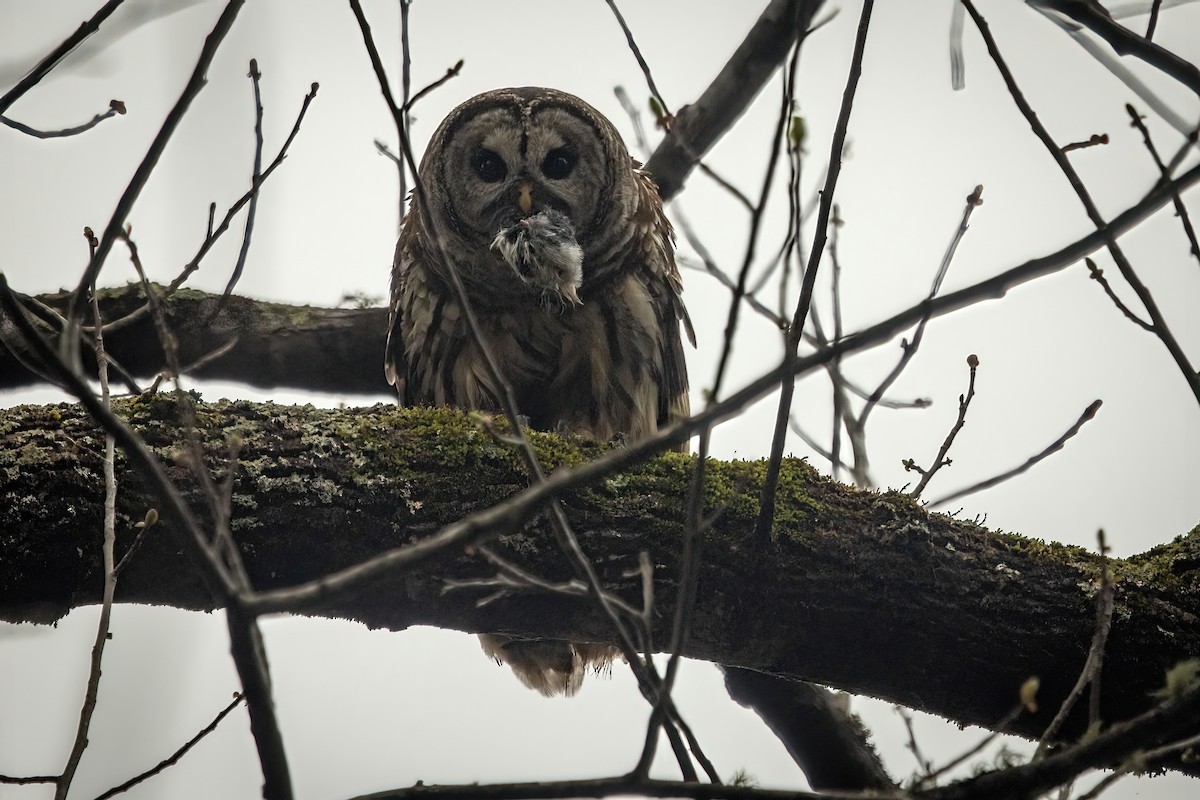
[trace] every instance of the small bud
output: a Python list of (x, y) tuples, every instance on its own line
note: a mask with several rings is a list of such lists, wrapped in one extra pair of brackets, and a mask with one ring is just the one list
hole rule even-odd
[(978, 367), (980, 362), (978, 356), (975, 354), (970, 354), (967, 358), (967, 363), (970, 368), (974, 369)]
[(157, 523), (159, 518), (159, 515), (156, 509), (150, 507), (147, 511), (143, 520), (135, 523), (133, 527), (140, 529), (148, 529)]
[(1038, 709), (1036, 698), (1037, 693), (1040, 687), (1040, 678), (1036, 676), (1032, 676), (1025, 681), (1021, 686), (1019, 692), (1020, 702), (1027, 712), (1032, 713), (1036, 713)]
[(799, 115), (795, 115), (792, 119), (788, 135), (793, 150), (801, 150), (807, 133), (805, 119)]
[(119, 115), (124, 115), (128, 112), (123, 101), (116, 99), (112, 99), (110, 102), (110, 109)]

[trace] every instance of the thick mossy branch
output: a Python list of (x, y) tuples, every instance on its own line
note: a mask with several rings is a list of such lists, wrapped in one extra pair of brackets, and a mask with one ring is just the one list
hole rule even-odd
[[(269, 388), (296, 388), (353, 395), (395, 395), (382, 374), (388, 314), (387, 308), (323, 308), (266, 302), (233, 295), (221, 306), (220, 295), (182, 288), (163, 301), (167, 324), (177, 339), (181, 366), (204, 362), (191, 375)], [(103, 333), (106, 349), (129, 374), (146, 380), (162, 370), (165, 361), (151, 314), (137, 311), (146, 305), (145, 294), (138, 283), (99, 291), (97, 297), (105, 321), (128, 320)], [(44, 378), (27, 367), (37, 367), (37, 360), (0, 309), (0, 389), (44, 383)], [(70, 295), (64, 292), (37, 296), (27, 307), (37, 310), (37, 304), (63, 313)], [(58, 334), (44, 310), (40, 315), (30, 314), (48, 335)], [(86, 360), (92, 348), (83, 347)]]
[[(1040, 713), (1019, 719), (1015, 731), (1038, 734), (1078, 675), (1092, 636), (1098, 560), (1088, 551), (997, 532), (926, 511), (902, 494), (858, 491), (824, 478), (800, 460), (785, 461), (772, 548), (765, 553), (750, 548), (763, 462), (711, 462), (705, 506), (719, 518), (704, 540), (698, 604), (686, 655), (819, 683), (887, 699), (965, 723), (992, 725), (1015, 705), (1020, 684), (1031, 675), (1041, 676)], [(216, 478), (226, 473), (231, 438), (241, 443), (233, 495), (233, 529), (257, 588), (282, 587), (319, 576), (413, 541), (529, 485), (515, 453), (483, 432), (470, 417), (449, 410), (384, 407), (337, 410), (225, 401), (197, 406), (199, 435)], [(99, 600), (102, 435), (77, 405), (19, 407), (0, 412), (0, 613), (10, 619), (54, 620), (75, 606)], [(1146, 554), (1113, 564), (1120, 582), (1104, 671), (1103, 718), (1110, 723), (1147, 709), (1167, 667), (1200, 653), (1200, 528)], [(638, 605), (637, 553), (648, 550), (654, 564), (659, 643), (668, 641), (690, 456), (669, 453), (562, 498), (572, 523), (609, 589)], [(588, 600), (529, 593), (476, 606), (489, 589), (444, 591), (444, 581), (491, 577), (492, 571), (480, 557), (457, 551), (420, 570), (389, 578), (324, 612), (398, 630), (413, 624), (581, 640), (608, 638), (604, 621)], [(121, 578), (117, 599), (205, 610), (213, 606), (174, 529), (160, 521)], [(202, 516), (207, 512), (187, 466), (175, 400), (160, 397), (118, 403)], [(573, 577), (545, 524), (502, 534), (493, 546), (526, 570), (553, 581)], [(121, 462), (117, 557), (131, 545), (138, 520), (160, 503)], [(548, 469), (596, 457), (604, 446), (536, 432), (531, 436)]]

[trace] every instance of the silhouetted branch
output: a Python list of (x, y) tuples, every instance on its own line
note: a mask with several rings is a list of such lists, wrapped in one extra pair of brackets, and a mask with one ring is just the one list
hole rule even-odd
[(1039, 453), (1031, 457), (1017, 467), (995, 476), (939, 498), (930, 504), (935, 508), (967, 495), (992, 487), (1023, 473), (1054, 453), (1062, 449), (1066, 442), (1077, 434), (1082, 427), (1095, 416), (1102, 404), (1101, 400), (1095, 400), (1084, 410), (1077, 421), (1061, 436)]
[(95, 116), (88, 122), (78, 126), (62, 129), (48, 131), (36, 129), (5, 116), (0, 116), (0, 123), (20, 132), (41, 139), (62, 138), (77, 135), (92, 129), (105, 120), (117, 115), (122, 115), (126, 113), (126, 108), (123, 102), (113, 99), (108, 110)]
[(653, 177), (664, 200), (669, 200), (679, 192), (698, 159), (703, 157), (717, 140), (735, 123), (786, 57), (792, 46), (807, 30), (823, 0), (772, 0), (741, 44), (710, 85), (695, 102), (679, 109), (666, 136), (647, 162), (646, 169)]
[(28, 74), (0, 98), (0, 114), (4, 113), (14, 102), (35, 86), (47, 75), (68, 55), (85, 40), (99, 29), (100, 25), (122, 4), (123, 0), (108, 0), (90, 19), (83, 23), (77, 30), (30, 70)]

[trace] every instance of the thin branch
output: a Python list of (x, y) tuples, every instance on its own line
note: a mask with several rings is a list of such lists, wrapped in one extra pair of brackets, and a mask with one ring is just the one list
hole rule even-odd
[(1161, 703), (1135, 718), (1114, 725), (1083, 744), (1067, 748), (1044, 759), (989, 772), (942, 787), (916, 792), (912, 795), (920, 800), (970, 800), (974, 798), (1033, 797), (1060, 785), (1087, 770), (1104, 766), (1122, 760), (1155, 739), (1193, 724), (1200, 709), (1200, 690), (1193, 689), (1177, 699)]
[(672, 116), (668, 104), (656, 85), (649, 67), (638, 46), (629, 27), (614, 0), (605, 0), (612, 11), (626, 38), (627, 45), (634, 56), (646, 80), (649, 90), (661, 108), (662, 116), (668, 119)]
[(123, 0), (108, 0), (90, 19), (80, 25), (76, 31), (31, 69), (26, 76), (0, 98), (0, 114), (4, 113), (14, 102), (35, 86), (84, 41), (99, 29), (100, 25), (122, 4)]
[(1074, 686), (1043, 733), (1033, 758), (1037, 760), (1045, 757), (1059, 730), (1085, 689), (1090, 685), (1092, 689), (1089, 713), (1089, 727), (1086, 735), (1093, 735), (1099, 732), (1099, 696), (1100, 679), (1106, 643), (1111, 630), (1115, 593), (1115, 583), (1108, 562), (1108, 548), (1105, 542), (1104, 530), (1098, 532), (1100, 561), (1099, 588), (1096, 599), (1096, 619), (1095, 628), (1085, 663)]
[(194, 402), (179, 384), (180, 367), (176, 339), (167, 322), (164, 310), (154, 289), (148, 282), (136, 248), (127, 231), (122, 231), (121, 236), (129, 248), (132, 262), (142, 282), (164, 355), (168, 374), (175, 379), (175, 396), (190, 452), (191, 472), (200, 484), (202, 496), (207, 500), (215, 531), (211, 542), (228, 571), (234, 591), (226, 608), (226, 621), (230, 639), (230, 649), (243, 689), (264, 780), (263, 793), (266, 800), (289, 800), (293, 795), (289, 766), (282, 740), (282, 734), (275, 712), (265, 648), (255, 614), (245, 612), (242, 598), (252, 593), (253, 588), (232, 535), (228, 500), (217, 488), (203, 461), (203, 451), (196, 431)]
[[(1162, 160), (1153, 142), (1148, 129), (1141, 117), (1131, 104), (1127, 103), (1125, 107), (1131, 119), (1132, 126), (1136, 127), (1142, 135), (1144, 143), (1155, 164), (1158, 168), (1164, 181), (1169, 181), (1171, 177), (1171, 170)], [(1192, 255), (1200, 261), (1200, 246), (1187, 209), (1180, 195), (1176, 193), (1173, 197), (1173, 202), (1177, 215), (1180, 219), (1189, 242)]]
[(1009, 725), (1018, 718), (1025, 709), (1025, 704), (1018, 703), (1009, 713), (995, 725), (991, 732), (984, 736), (973, 746), (936, 769), (928, 770), (921, 783), (922, 786), (933, 785), (937, 779), (973, 758), (998, 738), (1004, 735)]
[(1162, 4), (1162, 0), (1153, 0), (1150, 12), (1149, 19), (1145, 36), (1146, 40), (1152, 40), (1156, 27), (1160, 10)]
[(406, 119), (408, 114), (411, 109), (417, 102), (430, 93), (443, 85), (451, 79), (460, 75), (465, 62), (464, 59), (460, 59), (454, 65), (449, 68), (443, 76), (424, 87), (420, 90), (399, 109), (402, 113), (402, 117)]
[(206, 73), (220, 45), (232, 26), (245, 0), (230, 0), (206, 40), (189, 79), (124, 191), (102, 235), (94, 257), (79, 282), (66, 314), (67, 326), (60, 343), (67, 365), (78, 364), (78, 330), (82, 315), (80, 300), (89, 287), (95, 284), (101, 269), (116, 239), (124, 228), (126, 219), (176, 129), (195, 98), (207, 82)]
[[(652, 798), (690, 798), (694, 800), (832, 800), (839, 795), (803, 791), (762, 789), (753, 787), (659, 780), (626, 776), (609, 778), (521, 783), (442, 785), (428, 785), (421, 782), (409, 788), (399, 788), (360, 796), (351, 800), (439, 800), (443, 798), (458, 800), (556, 800), (560, 798), (601, 798), (624, 795)], [(862, 795), (840, 795), (850, 800)]]
[(94, 800), (107, 800), (130, 789), (176, 764), (200, 741), (215, 730), (220, 723), (239, 705), (243, 703), (245, 696), (235, 691), (232, 701), (217, 714), (215, 718), (182, 746), (169, 756), (150, 769), (107, 791), (97, 796)]
[[(922, 341), (924, 331), (929, 320), (927, 318), (920, 321), (915, 330), (911, 342), (902, 343), (902, 354), (894, 367), (871, 394), (858, 419), (858, 423), (865, 427), (866, 420), (872, 409), (899, 377), (914, 356)], [(927, 298), (932, 299), (940, 290), (958, 247), (968, 230), (970, 219), (975, 209), (983, 203), (982, 197), (983, 185), (977, 185), (974, 190), (966, 199), (962, 217), (936, 273)]]
[(1041, 452), (1031, 457), (1018, 467), (940, 498), (930, 504), (932, 508), (940, 506), (970, 494), (992, 487), (1024, 472), (1054, 453), (1062, 449), (1066, 442), (1077, 434), (1082, 427), (1095, 416), (1102, 404), (1101, 400), (1097, 399), (1084, 410), (1079, 418), (1067, 431)]
[[(172, 296), (200, 266), (202, 261), (217, 241), (228, 229), (234, 217), (246, 205), (254, 201), (266, 180), (283, 162), (290, 146), (298, 133), (309, 106), (317, 94), (319, 83), (313, 82), (303, 101), (292, 128), (273, 160), (262, 173), (258, 181), (229, 207), (220, 224), (214, 229), (215, 203), (210, 205), (205, 237), (196, 253), (162, 293), (164, 298)], [(150, 314), (150, 306), (148, 302), (126, 316), (106, 324), (105, 330), (109, 332), (128, 326)]]
[[(411, 91), (411, 65), (410, 28), (409, 17), (412, 0), (399, 0), (400, 14), (401, 74), (401, 108), (408, 109)], [(376, 140), (375, 144), (380, 151), (391, 158), (397, 167), (399, 187), (397, 230), (398, 235), (402, 227), (408, 198), (407, 177), (406, 167), (402, 159), (391, 154), (381, 142)], [(411, 118), (408, 111), (404, 111), (404, 123), (407, 129), (411, 127)]]
[[(1120, 55), (1132, 55), (1169, 76), (1200, 96), (1200, 68), (1144, 37), (1133, 32), (1116, 22), (1100, 4), (1075, 0), (1038, 0), (1041, 4), (1066, 16), (1100, 36)], [(969, 3), (965, 3), (969, 12), (974, 16)]]
[[(785, 346), (785, 365), (795, 359), (812, 300), (816, 278), (824, 251), (848, 127), (860, 76), (868, 31), (874, 4), (873, 0), (864, 0), (857, 29), (852, 57), (830, 148), (829, 170), (821, 196), (813, 244), (805, 269), (800, 293)], [(769, 543), (775, 508), (775, 499), (794, 389), (794, 379), (787, 377), (782, 382), (769, 459), (761, 497), (759, 514), (754, 537), (757, 546), (763, 548)]]
[(255, 111), (254, 133), (255, 141), (251, 183), (251, 193), (244, 226), (243, 239), (235, 266), (218, 303), (211, 316), (210, 321), (220, 313), (242, 274), (248, 255), (256, 214), (262, 175), (263, 127), (264, 110), (262, 105), (260, 81), (262, 76), (255, 59), (250, 59), (248, 76), (252, 82)]
[(965, 424), (965, 417), (975, 393), (975, 381), (979, 360), (977, 356), (973, 354), (966, 359), (969, 369), (969, 383), (967, 392), (959, 397), (959, 408), (957, 418), (944, 440), (931, 466), (924, 469), (918, 466), (910, 458), (904, 461), (905, 471), (917, 471), (922, 477), (909, 495), (918, 499), (934, 475), (943, 467), (953, 463), (946, 457), (957, 435)]
[(108, 110), (95, 116), (84, 124), (68, 128), (48, 131), (37, 129), (5, 116), (0, 116), (0, 123), (20, 132), (39, 139), (63, 138), (81, 134), (95, 127), (105, 120), (126, 113), (126, 107), (122, 101), (113, 99)]
[[(989, 53), (1004, 81), (1012, 98), (1029, 125), (1055, 161), (1079, 198), (1089, 218), (1102, 235), (1115, 263), (1144, 306), (1154, 327), (1154, 332), (1171, 355), (1196, 399), (1200, 404), (1200, 378), (1168, 326), (1152, 295), (1136, 274), (1110, 228), (1094, 203), (1078, 174), (1067, 157), (1063, 154), (1022, 93), (1001, 54), (986, 22), (976, 9), (972, 0), (962, 0), (984, 40)], [(1089, 3), (1065, 3), (1060, 0), (1044, 0), (1047, 4), (1080, 21), (1087, 19), (1107, 30), (1119, 29), (1135, 39), (1143, 40), (1110, 20), (1103, 24), (1092, 19), (1099, 14)], [(1197, 77), (1196, 91), (1200, 92), (1200, 72), (1193, 65), (1188, 65)], [(1157, 45), (1147, 43), (1148, 47), (1161, 51)]]
[(1154, 326), (1142, 319), (1127, 306), (1114, 291), (1104, 274), (1103, 270), (1099, 268), (1091, 257), (1087, 257), (1084, 262), (1088, 269), (1090, 278), (1099, 284), (1115, 306), (1131, 321), (1146, 331), (1154, 333)]
[[(104, 507), (102, 537), (103, 589), (101, 608), (91, 658), (84, 699), (73, 745), (61, 776), (56, 785), (55, 800), (65, 800), (83, 754), (89, 742), (88, 733), (98, 698), (102, 659), (110, 629), (111, 614), (117, 579), (114, 563), (116, 500), (117, 488), (115, 474), (115, 439), (111, 433), (106, 433), (103, 465), (104, 491)], [(97, 332), (95, 339), (96, 358), (101, 395), (100, 400), (106, 410), (111, 410), (107, 365), (102, 334)], [(101, 328), (101, 315), (92, 286), (92, 309), (97, 329)], [(95, 254), (96, 240), (90, 228), (85, 230), (91, 256)]]
[(49, 783), (55, 783), (59, 780), (60, 776), (18, 776), (0, 775), (0, 784), (23, 785), (29, 785)]

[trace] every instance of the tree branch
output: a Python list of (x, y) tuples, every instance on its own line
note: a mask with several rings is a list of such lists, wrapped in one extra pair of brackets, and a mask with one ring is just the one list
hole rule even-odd
[(772, 0), (721, 71), (697, 101), (680, 109), (675, 116), (668, 133), (647, 162), (646, 169), (652, 175), (664, 200), (669, 200), (678, 194), (691, 171), (712, 146), (739, 118), (784, 60), (793, 44), (809, 27), (824, 0)]
[[(994, 532), (925, 511), (905, 496), (856, 491), (821, 477), (801, 462), (785, 461), (780, 488), (780, 532), (773, 558), (765, 566), (748, 545), (764, 464), (711, 462), (708, 494), (725, 512), (704, 535), (707, 553), (685, 655), (878, 696), (967, 724), (992, 725), (1008, 716), (1020, 686), (1031, 675), (1041, 676), (1040, 713), (1013, 721), (1010, 731), (1036, 738), (1071, 687), (1087, 655), (1095, 618), (1092, 594), (1099, 555)], [(520, 492), (530, 480), (517, 457), (456, 412), (443, 409), (321, 409), (238, 402), (196, 406), (210, 469), (226, 469), (225, 440), (235, 432), (244, 445), (233, 487), (233, 526), (255, 589), (284, 588), (364, 561), (399, 544), (422, 540), (447, 524)], [(100, 557), (82, 544), (89, 526), (102, 514), (103, 495), (95, 476), (101, 433), (75, 406), (13, 408), (0, 414), (0, 604), (5, 618), (48, 621), (100, 597)], [(1119, 582), (1106, 658), (1101, 718), (1114, 723), (1146, 711), (1167, 667), (1200, 654), (1200, 528), (1174, 542), (1132, 559), (1110, 562)], [(690, 457), (673, 453), (559, 496), (584, 546), (593, 554), (606, 590), (636, 605), (643, 592), (637, 552), (648, 550), (654, 563), (656, 603), (674, 603)], [(396, 629), (416, 624), (583, 641), (607, 641), (612, 631), (593, 604), (552, 595), (520, 594), (478, 607), (472, 591), (443, 592), (444, 581), (478, 579), (495, 571), (480, 558), (459, 552), (374, 582), (351, 599), (316, 606), (317, 612)], [(122, 575), (117, 600), (211, 609), (212, 597), (180, 549), (180, 530), (168, 519), (160, 521)], [(503, 557), (550, 581), (570, 579), (544, 519), (506, 535), (493, 546)], [(180, 432), (174, 401), (148, 398), (117, 405), (163, 458), (177, 449)], [(133, 525), (160, 502), (141, 477), (119, 463), (118, 551), (137, 538)], [(603, 446), (531, 433), (544, 464), (555, 467), (603, 455)], [(168, 468), (192, 502), (203, 502), (188, 468)], [(1088, 722), (1085, 708), (1068, 719), (1061, 736), (1078, 737)], [(654, 632), (655, 641), (668, 641), (670, 622), (663, 619)], [(64, 432), (79, 446), (62, 447)]]

